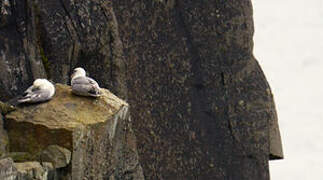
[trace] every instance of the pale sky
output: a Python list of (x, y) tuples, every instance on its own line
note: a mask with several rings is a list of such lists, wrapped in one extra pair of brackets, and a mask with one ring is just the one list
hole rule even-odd
[(323, 0), (252, 0), (254, 11), (255, 32), (254, 41), (254, 53), (256, 57), (261, 65), (270, 84), (274, 95), (277, 108), (285, 158), (284, 160), (270, 161), (270, 168), (271, 180), (323, 180), (323, 109), (322, 105), (323, 101), (323, 35)]

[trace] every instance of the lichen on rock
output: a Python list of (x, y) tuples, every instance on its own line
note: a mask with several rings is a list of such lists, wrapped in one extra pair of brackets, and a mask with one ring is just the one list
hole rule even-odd
[(0, 113), (2, 114), (6, 114), (10, 112), (15, 110), (15, 107), (9, 104), (5, 103), (1, 101), (0, 102)]

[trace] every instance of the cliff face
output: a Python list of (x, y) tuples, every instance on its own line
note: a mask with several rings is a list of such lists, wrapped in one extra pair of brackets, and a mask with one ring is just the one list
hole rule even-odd
[[(268, 179), (268, 156), (274, 148), (268, 139), (275, 139), (280, 143), (279, 131), (272, 131), (272, 127), (277, 128), (277, 118), (271, 92), (261, 69), (252, 54), (253, 43), (252, 39), (253, 33), (252, 8), (250, 1), (158, 1), (144, 2), (114, 1), (114, 8), (119, 25), (120, 34), (124, 47), (124, 53), (127, 58), (128, 80), (129, 103), (133, 105), (133, 116), (135, 120), (134, 129), (142, 131), (136, 133), (140, 149), (140, 155), (146, 177), (170, 179), (200, 178), (205, 179), (215, 178), (222, 179)], [(276, 144), (276, 148), (280, 150), (280, 144)], [(280, 151), (275, 155), (281, 156)]]
[(75, 1), (69, 0), (48, 0), (14, 1), (1, 0), (0, 51), (0, 100), (5, 101), (22, 92), (36, 77), (46, 77), (61, 83), (68, 83), (71, 70), (77, 66), (82, 66), (104, 87), (128, 101), (131, 107), (132, 124), (137, 141), (137, 148), (145, 179), (269, 179), (268, 160), (283, 158), (276, 112), (271, 91), (262, 71), (252, 54), (253, 44), (252, 38), (253, 34), (252, 8), (250, 0), (230, 1), (217, 0), (207, 1), (161, 1), (157, 0), (147, 1), (130, 1), (118, 0), (114, 1), (94, 0)]
[(50, 0), (14, 1), (1, 0), (1, 22), (0, 41), (2, 42), (0, 48), (2, 55), (0, 60), (1, 76), (0, 99), (7, 100), (20, 93), (31, 83), (33, 79), (41, 77), (47, 77), (58, 83), (68, 83), (71, 70), (75, 67), (80, 66), (85, 67), (92, 77), (99, 80), (102, 86), (113, 90), (119, 94), (125, 94), (126, 89), (124, 84), (120, 82), (124, 77), (124, 60), (122, 56), (122, 48), (117, 29), (117, 24), (112, 7), (111, 2), (103, 0), (96, 1), (90, 0), (82, 1), (62, 0)]

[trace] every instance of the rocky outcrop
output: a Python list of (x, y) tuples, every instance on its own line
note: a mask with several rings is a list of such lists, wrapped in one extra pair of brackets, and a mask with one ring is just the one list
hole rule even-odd
[[(127, 106), (127, 104), (113, 95), (108, 91), (106, 91), (104, 96), (98, 100), (96, 99), (77, 96), (72, 94), (69, 86), (57, 85), (56, 88), (56, 94), (52, 100), (47, 103), (43, 103), (36, 106), (27, 105), (6, 115), (6, 125), (10, 139), (10, 151), (15, 152), (24, 152), (37, 153), (44, 149), (51, 144), (55, 144), (66, 148), (72, 150), (76, 131), (83, 129), (90, 129), (97, 126), (101, 123), (113, 123), (109, 121), (123, 106)], [(109, 133), (113, 133), (116, 129), (112, 129)], [(112, 138), (114, 134), (110, 134), (110, 138)]]
[[(138, 149), (140, 162), (146, 179), (254, 179), (265, 180), (269, 179), (268, 160), (283, 158), (276, 112), (272, 93), (264, 75), (252, 53), (253, 47), (253, 30), (252, 9), (251, 0), (225, 1), (221, 0), (201, 1), (164, 1), (88, 0), (81, 1), (63, 0), (48, 0), (12, 1), (1, 0), (1, 4), (0, 44), (0, 100), (8, 100), (24, 90), (36, 77), (47, 77), (57, 82), (68, 83), (71, 70), (77, 66), (82, 66), (104, 87), (128, 101), (131, 106), (132, 124), (124, 122), (126, 127), (133, 125), (134, 133), (130, 126), (126, 131), (117, 131), (115, 136), (127, 142), (114, 146), (114, 152), (125, 148), (123, 156), (119, 153), (117, 160), (125, 156), (134, 157)], [(138, 163), (130, 163), (123, 159), (124, 164), (113, 171), (125, 179), (127, 173), (123, 169), (138, 169)], [(92, 153), (84, 150), (74, 154), (86, 159), (83, 155)], [(90, 131), (85, 142), (91, 141), (95, 133)], [(90, 169), (94, 166), (88, 161), (81, 169), (86, 167)], [(84, 138), (84, 131), (80, 129), (77, 137)], [(56, 142), (61, 146), (68, 149), (70, 145)], [(138, 140), (138, 147), (133, 142), (134, 134)]]
[[(115, 96), (108, 90), (102, 89), (103, 95), (99, 98), (80, 97), (72, 94), (69, 86), (57, 84), (55, 95), (51, 101), (44, 103), (32, 105), (23, 105), (16, 110), (6, 115), (6, 127), (8, 131), (11, 152), (25, 152), (33, 156), (28, 156), (27, 161), (33, 160), (37, 160), (42, 163), (48, 162), (52, 164), (53, 169), (65, 168), (73, 179), (81, 179), (85, 178), (94, 179), (121, 178), (125, 176), (130, 177), (142, 177), (142, 173), (140, 165), (138, 161), (137, 149), (134, 147), (136, 142), (128, 126), (130, 118), (128, 113), (128, 104)], [(46, 170), (38, 163), (32, 162), (29, 163), (23, 162), (15, 164), (19, 172), (23, 172), (21, 176), (29, 175), (39, 179), (48, 174)], [(35, 169), (40, 173), (30, 175), (29, 171), (35, 173)]]

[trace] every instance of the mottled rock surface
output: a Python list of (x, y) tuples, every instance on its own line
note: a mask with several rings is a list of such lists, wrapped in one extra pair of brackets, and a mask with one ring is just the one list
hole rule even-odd
[[(128, 75), (128, 95), (134, 121), (134, 127), (138, 140), (139, 153), (143, 167), (145, 176), (149, 179), (254, 179), (260, 180), (269, 179), (268, 162), (271, 149), (281, 150), (281, 144), (273, 98), (270, 88), (258, 63), (252, 54), (253, 46), (253, 26), (251, 1), (224, 1), (220, 0), (204, 1), (123, 1), (115, 0), (113, 4), (119, 27), (120, 36), (124, 46), (124, 53), (127, 61)], [(271, 144), (271, 138), (275, 139), (276, 143)]]
[(70, 163), (71, 157), (71, 151), (68, 150), (68, 149), (61, 147), (57, 145), (51, 145), (41, 152), (40, 157), (40, 161), (43, 162), (48, 162), (52, 163), (54, 168), (60, 168), (65, 167)]
[(14, 165), (17, 170), (17, 180), (26, 180), (30, 179), (41, 180), (47, 180), (47, 174), (48, 174), (47, 170), (43, 168), (39, 162), (25, 162), (21, 163), (14, 163)]
[(3, 180), (16, 180), (17, 174), (17, 170), (12, 159), (10, 158), (6, 158), (4, 159), (0, 159), (0, 179)]
[[(70, 86), (56, 84), (56, 94), (51, 101), (45, 103), (29, 105), (23, 105), (6, 115), (6, 125), (10, 142), (10, 151), (15, 152), (27, 152), (35, 155), (40, 154), (40, 161), (45, 162), (51, 162), (55, 168), (61, 168), (68, 164), (71, 155), (67, 151), (72, 151), (72, 164), (70, 168), (73, 179), (92, 178), (104, 179), (108, 177), (139, 176), (142, 174), (138, 160), (137, 150), (134, 146), (136, 142), (134, 138), (129, 140), (125, 137), (132, 137), (127, 124), (129, 123), (128, 104), (111, 93), (108, 90), (102, 89), (102, 96), (98, 98), (93, 98), (77, 96), (72, 94)], [(130, 151), (125, 156), (124, 151)], [(129, 166), (128, 161), (134, 166)]]
[[(125, 123), (133, 127), (138, 145), (115, 146), (115, 153), (120, 148), (127, 148), (124, 152), (124, 157), (139, 152), (139, 158), (146, 179), (253, 179), (269, 180), (268, 159), (279, 159), (283, 156), (276, 112), (272, 93), (260, 66), (252, 54), (253, 46), (253, 25), (251, 0), (226, 1), (222, 0), (198, 1), (189, 0), (165, 1), (158, 0), (144, 1), (115, 0), (111, 1), (101, 0), (85, 0), (81, 1), (65, 0), (8, 1), (2, 0), (0, 4), (5, 10), (1, 11), (0, 36), (0, 100), (8, 100), (24, 90), (37, 77), (47, 77), (57, 82), (68, 83), (71, 70), (77, 66), (82, 66), (104, 87), (109, 89), (115, 94), (127, 100), (131, 106), (132, 123)], [(123, 131), (117, 131), (127, 143), (133, 142), (134, 136), (130, 127), (127, 132), (132, 135), (125, 135)], [(138, 163), (126, 163), (119, 166), (138, 169)], [(128, 174), (121, 168), (116, 168), (115, 173)], [(83, 138), (85, 130), (80, 129), (78, 138)], [(87, 132), (90, 141), (95, 132)], [(82, 157), (84, 153), (92, 154), (84, 150), (77, 155)], [(78, 168), (92, 167), (90, 163)]]
[(22, 92), (31, 84), (34, 79), (42, 77), (51, 79), (57, 83), (69, 83), (71, 71), (78, 66), (84, 67), (92, 77), (100, 81), (101, 86), (109, 89), (119, 96), (125, 97), (126, 91), (126, 84), (123, 83), (125, 78), (125, 64), (122, 51), (122, 45), (119, 36), (116, 19), (112, 7), (112, 2), (104, 0), (86, 0), (82, 1), (66, 0), (42, 0), (20, 1), (15, 0), (5, 3), (6, 0), (0, 0), (0, 6), (6, 10), (0, 12), (0, 19), (5, 19), (5, 21), (1, 21), (0, 40), (0, 100), (7, 100)]

